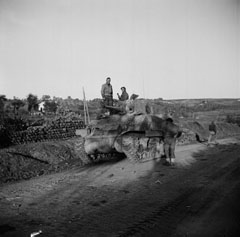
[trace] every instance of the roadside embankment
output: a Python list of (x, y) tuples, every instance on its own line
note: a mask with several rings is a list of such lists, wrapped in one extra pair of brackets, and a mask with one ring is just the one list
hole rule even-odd
[(54, 172), (60, 171), (71, 167), (76, 164), (80, 166), (84, 165), (84, 154), (82, 154), (83, 150), (83, 140), (80, 138), (73, 138), (68, 140), (58, 141), (54, 141), (31, 143), (21, 145), (17, 145), (2, 149), (0, 149), (0, 183), (4, 182), (13, 181), (24, 179), (28, 179), (33, 177)]
[[(84, 151), (83, 144), (83, 139), (80, 137), (76, 137), (65, 140), (46, 141), (16, 145), (6, 148), (0, 149), (0, 183), (20, 180), (25, 179), (29, 179), (33, 177), (69, 169), (75, 166), (83, 166), (89, 162)], [(183, 134), (178, 140), (178, 145), (183, 145), (192, 143), (196, 143), (196, 136), (197, 134), (202, 141), (206, 140), (208, 136), (208, 123), (201, 123), (194, 121), (192, 122), (185, 122), (179, 123), (183, 130)], [(232, 137), (240, 135), (240, 127), (234, 124), (226, 123), (217, 123), (217, 128), (218, 132), (217, 137), (220, 138)]]
[[(208, 129), (209, 123), (205, 122), (189, 121), (184, 121), (180, 122), (180, 125), (183, 130), (183, 134), (182, 135), (179, 139), (178, 144), (186, 144), (194, 142), (198, 141), (197, 140), (197, 136), (201, 141), (205, 141), (207, 140), (209, 135), (209, 131)], [(231, 137), (235, 136), (240, 135), (240, 127), (236, 124), (226, 123), (222, 122), (218, 122), (216, 123), (217, 127), (217, 138), (221, 139), (222, 138)]]

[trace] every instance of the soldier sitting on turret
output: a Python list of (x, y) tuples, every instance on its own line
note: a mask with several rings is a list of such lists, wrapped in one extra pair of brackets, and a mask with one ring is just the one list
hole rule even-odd
[(129, 99), (129, 96), (127, 92), (125, 87), (121, 87), (122, 92), (121, 97), (117, 92), (117, 95), (120, 101), (125, 101)]

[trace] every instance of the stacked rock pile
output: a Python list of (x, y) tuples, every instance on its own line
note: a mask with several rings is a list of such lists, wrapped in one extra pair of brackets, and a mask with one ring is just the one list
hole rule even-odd
[(26, 129), (27, 130), (17, 131), (11, 130), (7, 131), (7, 134), (10, 139), (12, 144), (22, 144), (32, 142), (37, 142), (51, 140), (65, 139), (76, 136), (75, 135), (75, 133), (76, 129), (80, 129), (85, 127), (84, 123), (81, 119), (77, 118), (73, 119), (65, 118), (61, 118), (61, 117), (51, 121), (47, 122), (41, 126), (31, 126)]

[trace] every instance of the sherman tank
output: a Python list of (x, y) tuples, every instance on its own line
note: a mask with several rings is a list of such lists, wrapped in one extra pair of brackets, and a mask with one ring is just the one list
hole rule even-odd
[(110, 111), (110, 115), (101, 116), (97, 119), (92, 121), (87, 128), (87, 133), (83, 135), (84, 139), (84, 150), (90, 159), (96, 160), (102, 157), (105, 157), (109, 154), (123, 154), (132, 161), (138, 161), (157, 158), (162, 155), (161, 147), (160, 145), (165, 136), (175, 137), (180, 136), (180, 130), (178, 126), (173, 123), (152, 114), (151, 107), (143, 100), (135, 100), (133, 101), (129, 101), (122, 103), (116, 107), (107, 106), (106, 108)]

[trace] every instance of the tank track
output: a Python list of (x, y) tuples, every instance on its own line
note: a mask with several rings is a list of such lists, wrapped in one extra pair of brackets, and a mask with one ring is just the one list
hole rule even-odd
[(92, 155), (88, 155), (88, 156), (92, 163), (97, 163), (103, 161), (109, 161), (115, 159), (120, 159), (124, 157), (124, 154), (119, 153), (115, 152), (111, 153), (106, 153), (108, 154), (100, 153)]
[(133, 162), (139, 162), (153, 159), (160, 158), (162, 153), (160, 143), (160, 138), (153, 137), (155, 138), (146, 137), (145, 134), (137, 133), (126, 133), (128, 134), (123, 135), (116, 139), (117, 146), (121, 148), (122, 152), (127, 156), (127, 158)]
[(86, 165), (92, 163), (91, 159), (86, 153), (84, 147), (84, 139), (81, 138), (77, 140), (74, 145), (74, 149), (76, 154), (78, 155), (82, 162), (82, 165)]
[(162, 151), (160, 145), (160, 138), (151, 138), (147, 137), (143, 134), (139, 133), (133, 133), (129, 133), (122, 135), (117, 138), (115, 142), (115, 146), (120, 147), (119, 152), (107, 153), (101, 153), (90, 155), (86, 154), (84, 147), (84, 141), (81, 139), (75, 143), (75, 149), (78, 154), (80, 154), (80, 158), (84, 165), (93, 163), (97, 163), (103, 161), (109, 161), (115, 159), (121, 159), (126, 156), (130, 161), (135, 162), (140, 162), (153, 159), (160, 158), (162, 154)]

